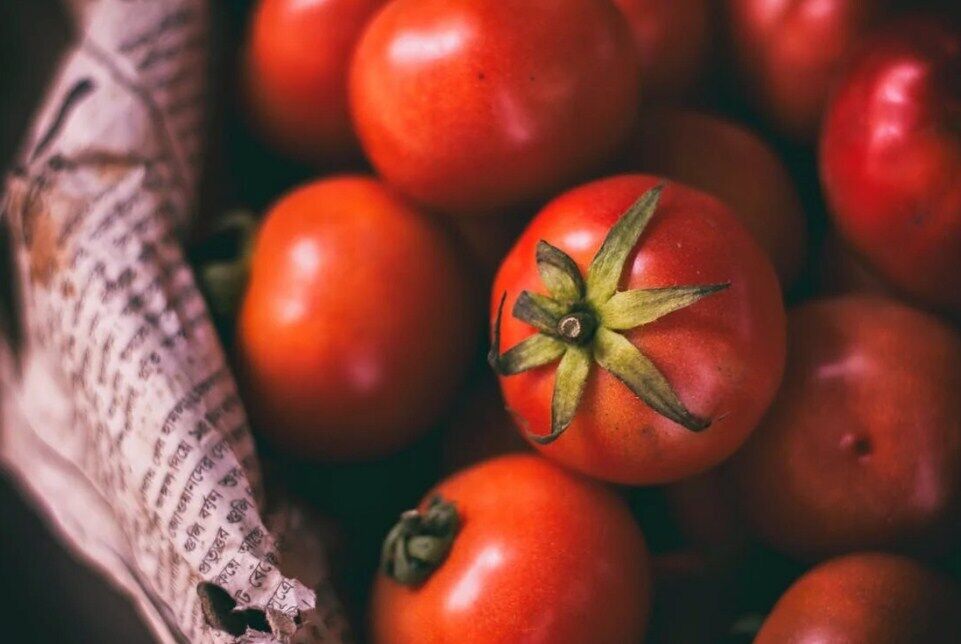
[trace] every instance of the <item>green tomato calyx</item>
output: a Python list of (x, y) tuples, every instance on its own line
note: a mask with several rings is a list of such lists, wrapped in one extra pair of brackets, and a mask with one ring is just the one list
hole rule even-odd
[(511, 312), (515, 318), (536, 328), (538, 332), (501, 354), (500, 348), (500, 328), (506, 293), (502, 296), (492, 331), (492, 345), (488, 358), (493, 369), (501, 376), (511, 376), (558, 361), (552, 401), (551, 431), (548, 435), (527, 434), (535, 442), (546, 444), (558, 439), (573, 421), (594, 363), (613, 374), (641, 400), (659, 414), (692, 431), (702, 431), (710, 425), (710, 420), (695, 415), (686, 408), (659, 368), (620, 332), (643, 326), (729, 287), (729, 283), (617, 291), (626, 263), (657, 208), (664, 185), (660, 185), (643, 194), (614, 224), (591, 263), (585, 280), (574, 261), (563, 251), (542, 240), (537, 244), (536, 257), (538, 271), (549, 295), (522, 291)]
[(395, 526), (390, 530), (383, 544), (381, 556), (381, 568), (388, 577), (404, 585), (415, 586), (422, 583), (441, 565), (448, 555), (460, 526), (460, 518), (454, 505), (440, 497), (433, 497), (425, 510), (414, 509), (404, 512)]

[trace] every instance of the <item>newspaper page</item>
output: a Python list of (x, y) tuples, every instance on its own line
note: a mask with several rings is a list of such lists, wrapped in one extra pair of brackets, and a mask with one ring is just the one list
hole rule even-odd
[[(192, 213), (202, 159), (209, 17), (205, 0), (79, 0), (74, 5), (79, 37), (65, 58), (27, 137), (18, 163), (5, 185), (3, 220), (12, 254), (18, 297), (17, 329), (0, 342), (0, 462), (72, 548), (130, 595), (160, 642), (342, 642), (347, 636), (343, 615), (326, 582), (323, 556), (298, 557), (313, 564), (296, 572), (310, 587), (287, 574), (280, 537), (291, 543), (297, 530), (310, 537), (301, 515), (280, 511), (272, 521), (265, 520), (262, 481), (242, 403), (178, 237)], [(319, 542), (292, 548), (315, 555), (323, 548)]]

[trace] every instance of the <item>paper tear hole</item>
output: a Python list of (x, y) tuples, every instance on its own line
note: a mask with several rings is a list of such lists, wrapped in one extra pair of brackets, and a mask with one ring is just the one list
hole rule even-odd
[(255, 609), (235, 610), (236, 602), (223, 588), (207, 582), (203, 582), (198, 585), (197, 589), (206, 623), (212, 627), (235, 636), (243, 635), (249, 629), (267, 633), (271, 632), (264, 610)]

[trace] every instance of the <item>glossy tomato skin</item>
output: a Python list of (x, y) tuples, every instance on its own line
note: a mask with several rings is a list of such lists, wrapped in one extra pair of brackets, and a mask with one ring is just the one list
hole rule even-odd
[(862, 642), (874, 644), (948, 644), (957, 642), (961, 629), (961, 596), (951, 581), (907, 558), (879, 553), (862, 553), (831, 560), (811, 570), (794, 583), (775, 605), (755, 640), (755, 644), (800, 644), (808, 642)]
[(245, 397), (258, 430), (274, 445), (295, 455), (324, 459), (365, 458), (393, 451), (428, 429), (453, 398), (471, 354), (474, 334), (466, 278), (453, 248), (435, 225), (378, 181), (356, 175), (317, 180), (286, 195), (268, 212), (255, 244), (250, 281), (238, 321), (238, 350)]
[(365, 151), (378, 172), (403, 192), (428, 207), (454, 214), (510, 214), (510, 206), (546, 196), (590, 171), (614, 151), (636, 121), (639, 89), (637, 62), (627, 24), (612, 3), (592, 0), (479, 0), (472, 2), (450, 2), (446, 0), (395, 0), (376, 17), (363, 37), (352, 66), (350, 92), (352, 112)]
[(891, 300), (870, 296), (849, 296), (804, 304), (789, 315), (789, 355), (785, 381), (767, 417), (741, 451), (727, 465), (746, 519), (763, 541), (798, 558), (813, 559), (870, 548), (907, 550), (922, 555), (936, 555), (960, 529), (961, 477), (961, 336), (937, 319)]
[[(726, 290), (625, 335), (657, 365), (692, 413), (713, 419), (711, 427), (697, 434), (655, 413), (610, 373), (594, 366), (573, 424), (552, 444), (535, 446), (545, 455), (579, 471), (606, 480), (629, 484), (663, 483), (696, 474), (724, 460), (747, 438), (773, 397), (781, 378), (785, 351), (785, 318), (778, 281), (769, 260), (729, 209), (711, 196), (675, 183), (668, 183), (658, 208), (623, 276), (622, 289), (731, 282)], [(492, 320), (502, 294), (507, 293), (505, 311), (510, 311), (522, 290), (545, 293), (535, 262), (535, 245), (542, 239), (565, 251), (584, 273), (611, 227), (639, 196), (664, 180), (648, 175), (623, 175), (586, 184), (555, 199), (537, 215), (502, 264), (492, 292)], [(522, 431), (548, 435), (555, 364), (522, 373), (500, 378), (507, 405)], [(533, 328), (505, 313), (502, 326), (502, 350), (506, 350), (532, 334)]]
[(663, 109), (651, 111), (642, 119), (629, 160), (638, 170), (667, 177), (716, 196), (729, 205), (770, 257), (786, 289), (801, 272), (806, 253), (807, 235), (805, 215), (792, 178), (777, 154), (758, 136), (743, 126), (720, 118), (690, 110)]
[(712, 47), (712, 3), (708, 0), (613, 0), (625, 15), (631, 28), (640, 59), (642, 95), (645, 101), (671, 101), (690, 96), (704, 73)]
[(330, 164), (359, 156), (359, 148), (350, 120), (347, 97), (347, 72), (352, 53), (365, 25), (386, 0), (260, 0), (254, 11), (243, 55), (243, 87), (254, 124), (277, 149), (300, 160)]
[(906, 293), (939, 310), (961, 315), (961, 128), (961, 30), (926, 20), (902, 24), (871, 41), (856, 59), (831, 103), (822, 136), (820, 155), (822, 181), (834, 219), (845, 240), (887, 280)]
[(738, 73), (742, 82), (763, 114), (782, 134), (799, 141), (810, 142), (816, 139), (825, 105), (849, 55), (877, 20), (885, 4), (885, 0), (727, 0), (729, 35)]
[(559, 644), (594, 642), (634, 644), (643, 640), (650, 600), (649, 560), (643, 536), (623, 502), (602, 486), (570, 473), (535, 455), (510, 455), (487, 461), (446, 479), (431, 493), (455, 504), (463, 524), (445, 561), (420, 587), (403, 586), (380, 573), (375, 582), (372, 607), (373, 640), (378, 644), (512, 644), (516, 642)]

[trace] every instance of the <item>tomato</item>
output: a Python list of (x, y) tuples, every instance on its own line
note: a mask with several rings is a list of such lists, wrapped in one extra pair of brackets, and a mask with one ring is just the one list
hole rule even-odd
[[(489, 460), (450, 477), (428, 495), (417, 513), (405, 515), (385, 543), (385, 565), (375, 581), (372, 604), (373, 641), (379, 644), (512, 644), (516, 642), (555, 644), (594, 642), (634, 644), (643, 640), (650, 600), (649, 561), (644, 538), (623, 502), (608, 490), (533, 455), (512, 455)], [(431, 506), (432, 499), (441, 499), (441, 505)]]
[(238, 348), (245, 398), (259, 431), (274, 445), (297, 455), (328, 459), (369, 457), (391, 452), (427, 429), (450, 404), (472, 352), (474, 334), (466, 278), (449, 240), (427, 219), (374, 179), (352, 176), (322, 179), (287, 194), (268, 212), (254, 247), (250, 280), (238, 321)]
[(255, 124), (272, 144), (280, 150), (301, 160), (330, 163), (358, 155), (358, 144), (351, 125), (347, 103), (347, 70), (351, 55), (365, 25), (386, 0), (260, 0), (253, 14), (243, 58), (244, 91)]
[(513, 205), (544, 197), (592, 170), (616, 149), (635, 123), (638, 109), (639, 81), (637, 59), (626, 22), (611, 3), (592, 0), (476, 0), (472, 2), (450, 2), (446, 0), (394, 0), (371, 23), (359, 44), (351, 70), (350, 97), (353, 116), (366, 153), (379, 173), (405, 193), (429, 207), (455, 214), (508, 214)]
[(847, 57), (877, 20), (887, 0), (727, 0), (730, 37), (738, 74), (766, 118), (788, 137), (806, 142), (815, 141), (828, 96), (842, 71)]
[(765, 421), (727, 466), (748, 523), (769, 544), (800, 558), (813, 559), (863, 549), (902, 549), (932, 555), (943, 549), (961, 526), (961, 396), (961, 336), (937, 319), (890, 300), (868, 296), (849, 296), (808, 303), (793, 310), (789, 317), (789, 359), (784, 384)]
[(820, 565), (801, 577), (778, 601), (755, 639), (755, 644), (777, 644), (811, 642), (862, 642), (874, 644), (905, 644), (909, 643), (946, 644), (957, 642), (961, 627), (961, 598), (956, 587), (940, 575), (906, 558), (878, 553), (862, 553), (839, 558)]
[(664, 100), (674, 100), (691, 95), (706, 68), (712, 44), (712, 7), (709, 0), (614, 0), (615, 4), (622, 10), (631, 28), (640, 58), (642, 94), (645, 99)]
[[(494, 345), (509, 348), (503, 356), (492, 356), (507, 404), (524, 433), (542, 453), (577, 470), (607, 480), (630, 484), (662, 483), (692, 475), (724, 460), (745, 440), (772, 399), (780, 381), (785, 353), (785, 319), (777, 278), (769, 260), (728, 208), (712, 197), (679, 184), (669, 183), (657, 199), (656, 176), (624, 175), (586, 184), (553, 200), (534, 219), (500, 267), (493, 289)], [(597, 263), (592, 260), (607, 237), (612, 237)], [(502, 296), (506, 297), (503, 318), (497, 324)], [(549, 277), (547, 289), (540, 272)]]
[(799, 274), (805, 260), (807, 237), (805, 216), (791, 176), (777, 155), (763, 140), (743, 126), (708, 115), (686, 110), (661, 110), (645, 114), (630, 157), (638, 170), (668, 177), (714, 195), (727, 203), (751, 232), (772, 260), (784, 285), (790, 285)]
[(822, 183), (836, 224), (846, 241), (887, 280), (911, 296), (944, 311), (961, 314), (961, 128), (961, 32), (928, 20), (901, 24), (875, 38), (854, 61), (828, 111), (821, 142), (820, 158)]

